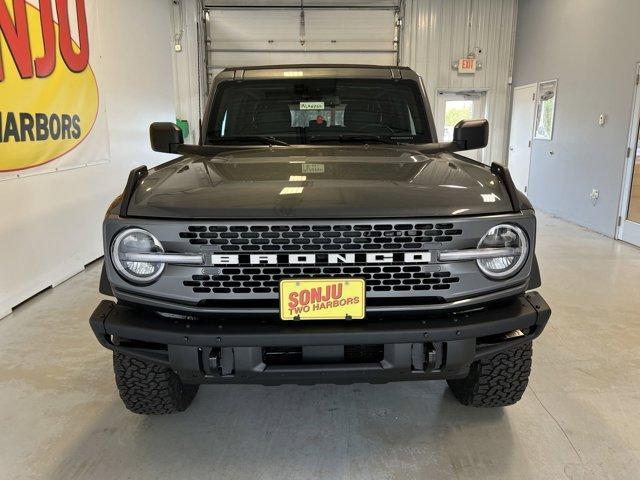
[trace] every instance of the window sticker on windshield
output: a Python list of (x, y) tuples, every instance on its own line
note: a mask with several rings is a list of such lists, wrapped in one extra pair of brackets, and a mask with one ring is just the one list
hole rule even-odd
[[(291, 128), (302, 128), (322, 126), (329, 127), (344, 126), (344, 120), (345, 106), (339, 104), (333, 105), (324, 101), (320, 102), (298, 102), (294, 104), (289, 104), (291, 119)], [(303, 108), (303, 104), (307, 107), (314, 106), (323, 106), (323, 108)]]
[(325, 105), (324, 101), (318, 101), (314, 102), (300, 102), (299, 106), (300, 110), (324, 110), (325, 106)]
[(324, 164), (302, 164), (302, 173), (324, 173), (325, 169), (325, 168)]

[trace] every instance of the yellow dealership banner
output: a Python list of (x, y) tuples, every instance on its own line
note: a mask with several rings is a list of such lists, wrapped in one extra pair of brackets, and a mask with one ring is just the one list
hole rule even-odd
[(106, 161), (110, 157), (105, 111), (101, 108), (97, 76), (91, 65), (91, 58), (97, 58), (98, 39), (93, 26), (97, 19), (95, 0), (44, 0), (28, 2), (24, 0), (0, 0), (0, 180), (35, 174), (80, 167)]

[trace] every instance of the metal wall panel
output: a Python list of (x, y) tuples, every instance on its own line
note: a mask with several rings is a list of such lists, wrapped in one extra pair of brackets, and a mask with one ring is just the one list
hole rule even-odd
[[(404, 0), (404, 23), (401, 50), (401, 64), (410, 66), (422, 76), (433, 107), (439, 90), (457, 90), (470, 89), (487, 91), (486, 115), (490, 123), (490, 141), (484, 156), (485, 163), (495, 161), (504, 164), (508, 137), (508, 120), (511, 88), (510, 84), (517, 9), (517, 0)], [(466, 56), (469, 51), (474, 51), (483, 68), (474, 74), (459, 74), (452, 67), (452, 62)]]

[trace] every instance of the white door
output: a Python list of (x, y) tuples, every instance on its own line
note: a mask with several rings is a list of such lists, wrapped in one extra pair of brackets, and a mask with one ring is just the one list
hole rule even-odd
[(627, 158), (621, 202), (617, 237), (622, 240), (640, 246), (640, 86), (638, 86), (638, 80), (640, 77), (640, 63), (636, 75), (636, 83), (632, 121), (631, 123), (627, 153)]
[[(435, 116), (436, 127), (438, 138), (440, 142), (449, 142), (453, 140), (453, 131), (456, 124), (461, 120), (478, 119), (486, 118), (486, 91), (455, 91), (439, 90), (437, 100)], [(460, 154), (477, 161), (483, 162), (483, 149), (460, 152)]]
[(512, 114), (511, 118), (508, 161), (508, 167), (515, 185), (517, 189), (526, 194), (528, 190), (531, 155), (531, 150), (535, 118), (535, 108), (536, 104), (535, 99), (537, 84), (532, 84), (514, 88)]

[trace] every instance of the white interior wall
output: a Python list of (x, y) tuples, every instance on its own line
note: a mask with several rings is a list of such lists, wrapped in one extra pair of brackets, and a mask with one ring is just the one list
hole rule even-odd
[(112, 159), (106, 164), (0, 182), (0, 317), (9, 313), (14, 306), (48, 286), (55, 285), (83, 269), (85, 265), (102, 255), (101, 222), (107, 207), (113, 198), (122, 191), (129, 171), (142, 163), (151, 166), (165, 161), (172, 156), (152, 153), (149, 146), (148, 133), (149, 124), (154, 121), (173, 121), (175, 116), (170, 48), (170, 5), (168, 1), (146, 0), (112, 0), (108, 2), (86, 0), (88, 10), (92, 2), (97, 2), (101, 58), (92, 57), (91, 63), (100, 62), (101, 78), (98, 78), (101, 99), (106, 105)]
[[(618, 0), (611, 2), (596, 0), (520, 0), (514, 76), (514, 86), (554, 79), (559, 79), (552, 140), (533, 139), (528, 195), (534, 206), (609, 236), (615, 236), (635, 85), (636, 68), (640, 58), (640, 30), (638, 26), (640, 7), (638, 0)], [(594, 201), (591, 197), (592, 189), (598, 189), (599, 197)], [(606, 124), (599, 125), (600, 114), (606, 115)]]
[[(437, 91), (441, 89), (457, 90), (466, 89), (487, 91), (486, 116), (490, 124), (490, 140), (483, 159), (487, 164), (493, 161), (504, 164), (508, 137), (508, 116), (510, 100), (510, 87), (517, 8), (517, 0), (405, 0), (404, 25), (401, 63), (412, 68), (423, 77), (432, 109), (436, 103)], [(474, 74), (459, 74), (452, 67), (452, 62), (465, 57), (469, 50), (474, 51), (483, 68)]]

